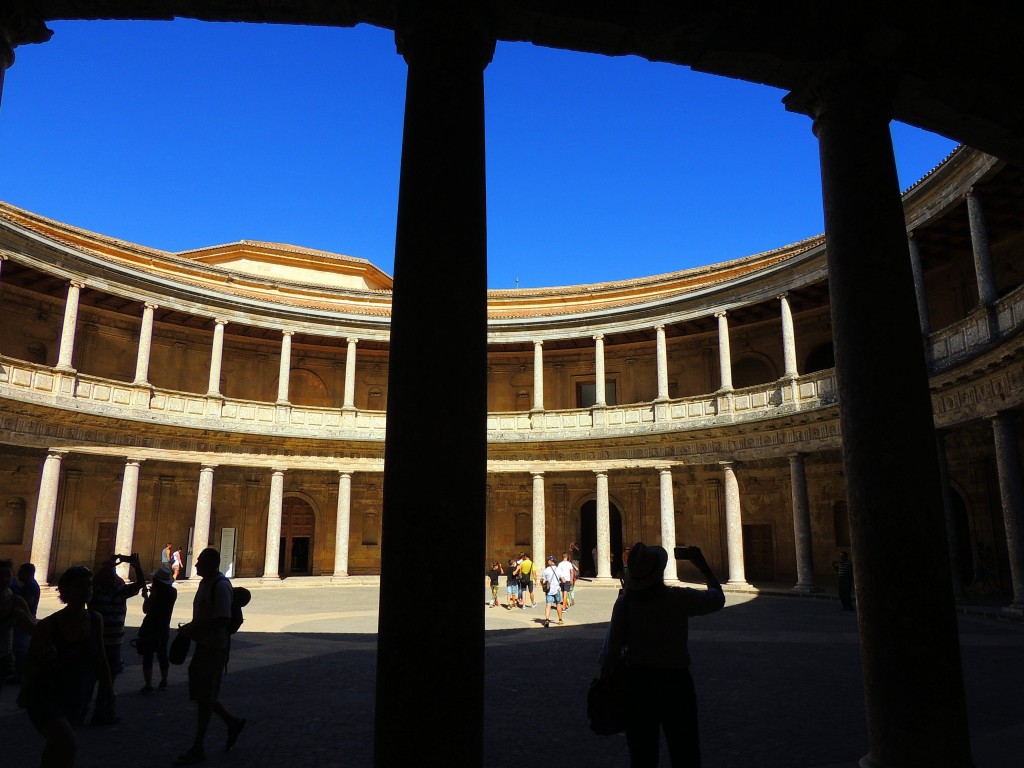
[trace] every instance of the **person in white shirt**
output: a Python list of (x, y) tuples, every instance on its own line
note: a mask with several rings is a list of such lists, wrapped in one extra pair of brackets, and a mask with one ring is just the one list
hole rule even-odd
[(548, 555), (547, 560), (547, 566), (542, 574), (542, 584), (546, 584), (545, 607), (545, 617), (542, 624), (546, 629), (550, 624), (550, 613), (552, 605), (556, 606), (558, 625), (564, 624), (562, 617), (562, 609), (561, 589), (554, 555)]
[(569, 596), (574, 574), (574, 567), (571, 561), (569, 553), (562, 553), (562, 560), (556, 565), (556, 571), (560, 586), (561, 594), (561, 606), (563, 611), (568, 610), (569, 606)]

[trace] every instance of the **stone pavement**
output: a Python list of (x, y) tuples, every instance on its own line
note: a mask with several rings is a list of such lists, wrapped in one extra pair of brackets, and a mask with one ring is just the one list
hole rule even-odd
[[(730, 593), (723, 612), (691, 621), (690, 644), (699, 703), (704, 765), (713, 768), (828, 768), (854, 765), (867, 751), (856, 619), (833, 600)], [(208, 736), (206, 766), (292, 766), (319, 768), (372, 766), (377, 586), (373, 578), (355, 578), (341, 585), (322, 580), (291, 579), (272, 586), (236, 579), (254, 590), (244, 626), (236, 637), (222, 698), (228, 709), (249, 719), (247, 727), (231, 754), (221, 754), (225, 728), (215, 717)], [(587, 728), (584, 699), (616, 589), (582, 581), (577, 588), (578, 605), (566, 615), (566, 626), (542, 628), (543, 607), (512, 611), (478, 604), (465, 609), (484, 611), (486, 631), (486, 764), (561, 761), (588, 768), (629, 765), (624, 737), (596, 737)], [(1021, 765), (1024, 713), (1018, 693), (1024, 688), (1024, 624), (962, 614), (959, 619), (975, 768), (1004, 768)], [(184, 667), (171, 667), (169, 690), (141, 696), (141, 663), (125, 642), (126, 669), (117, 682), (120, 724), (107, 729), (80, 729), (79, 768), (167, 766), (188, 745), (194, 732), (195, 709), (187, 700)], [(15, 688), (0, 691), (0, 765), (19, 768), (37, 765), (42, 741), (14, 703)], [(194, 586), (183, 582), (174, 619), (188, 620)], [(439, 622), (409, 631), (444, 634), (444, 614), (459, 607), (441, 603), (444, 595), (437, 595)], [(133, 600), (127, 623), (137, 627), (141, 619), (140, 600)], [(59, 608), (51, 591), (40, 604), (41, 616)], [(394, 738), (416, 738), (416, 722)], [(510, 700), (518, 713), (509, 718)]]

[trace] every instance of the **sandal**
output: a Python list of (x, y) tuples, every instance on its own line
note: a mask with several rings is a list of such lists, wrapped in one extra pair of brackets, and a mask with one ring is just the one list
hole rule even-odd
[(190, 749), (178, 756), (173, 763), (174, 766), (183, 766), (199, 764), (205, 761), (205, 752), (197, 752), (191, 748)]

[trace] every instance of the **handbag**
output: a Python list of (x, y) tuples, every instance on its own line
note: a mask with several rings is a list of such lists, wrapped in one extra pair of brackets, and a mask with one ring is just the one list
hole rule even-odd
[(139, 654), (155, 653), (158, 649), (159, 641), (158, 631), (152, 622), (148, 624), (144, 619), (136, 638), (131, 641), (130, 645), (135, 648)]
[(591, 730), (598, 735), (613, 735), (626, 731), (627, 711), (628, 667), (620, 661), (604, 670), (600, 677), (592, 680), (587, 690), (587, 713)]
[(184, 663), (190, 650), (191, 643), (191, 639), (190, 635), (179, 630), (171, 644), (168, 651), (168, 661), (173, 664), (180, 665)]

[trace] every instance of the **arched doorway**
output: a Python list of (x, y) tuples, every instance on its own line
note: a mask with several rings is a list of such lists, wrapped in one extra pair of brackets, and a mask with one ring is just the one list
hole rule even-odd
[(280, 573), (281, 577), (304, 575), (312, 575), (312, 556), (315, 527), (315, 516), (312, 507), (301, 497), (286, 497), (283, 503), (279, 553)]
[[(596, 500), (591, 500), (584, 503), (580, 510), (581, 535), (579, 541), (581, 549), (580, 558), (581, 575), (594, 577), (598, 574), (593, 552), (597, 545), (597, 528), (596, 524), (597, 504)], [(622, 572), (622, 562), (623, 542), (621, 513), (613, 503), (609, 503), (610, 535), (610, 546), (612, 565), (612, 576), (621, 578)]]

